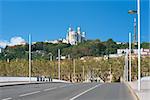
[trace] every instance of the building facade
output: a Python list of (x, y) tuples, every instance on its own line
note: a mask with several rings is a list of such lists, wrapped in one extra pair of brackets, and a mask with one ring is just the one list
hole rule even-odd
[[(150, 49), (145, 49), (141, 48), (141, 55), (146, 56), (150, 56)], [(130, 49), (117, 49), (117, 54), (122, 54), (127, 52), (128, 54), (129, 50)], [(132, 49), (131, 51), (133, 54), (138, 55), (138, 49)]]

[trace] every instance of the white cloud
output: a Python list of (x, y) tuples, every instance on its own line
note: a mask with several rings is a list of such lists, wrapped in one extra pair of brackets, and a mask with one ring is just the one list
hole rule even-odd
[(9, 42), (5, 41), (0, 41), (0, 47), (5, 48), (7, 44), (8, 46)]
[(0, 41), (0, 47), (4, 48), (8, 45), (9, 46), (19, 45), (24, 44), (27, 42), (21, 37), (12, 37), (10, 40), (10, 42), (6, 41)]
[(12, 37), (10, 40), (9, 46), (19, 45), (27, 43), (25, 41), (22, 37)]

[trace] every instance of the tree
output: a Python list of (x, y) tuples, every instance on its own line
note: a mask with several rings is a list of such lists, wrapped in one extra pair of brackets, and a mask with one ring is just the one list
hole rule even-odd
[(115, 43), (112, 39), (108, 39), (105, 43), (106, 49), (105, 54), (108, 54), (106, 55), (117, 53), (117, 46), (116, 41)]
[(143, 42), (141, 45), (142, 48), (146, 49), (150, 49), (150, 43), (146, 42)]

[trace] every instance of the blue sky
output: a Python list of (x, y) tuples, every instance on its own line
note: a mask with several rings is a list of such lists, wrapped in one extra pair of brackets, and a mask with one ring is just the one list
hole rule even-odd
[[(78, 26), (80, 26), (82, 31), (86, 31), (87, 39), (99, 39), (103, 41), (108, 40), (106, 39), (111, 38), (116, 41), (127, 42), (128, 40), (128, 32), (133, 32), (133, 20), (134, 16), (127, 14), (128, 10), (137, 8), (136, 0), (76, 0), (78, 1), (72, 0), (35, 0), (21, 0), (23, 1), (15, 0), (0, 0), (0, 41), (8, 41), (15, 36), (19, 36), (23, 38), (27, 41), (28, 39), (28, 33), (32, 34), (32, 41), (39, 41), (52, 40), (61, 38), (65, 38), (68, 27), (70, 26), (75, 29)], [(150, 4), (149, 0), (141, 0), (141, 41), (150, 41), (149, 36), (150, 38), (149, 22), (150, 24), (149, 17), (150, 17), (149, 10), (149, 4)]]

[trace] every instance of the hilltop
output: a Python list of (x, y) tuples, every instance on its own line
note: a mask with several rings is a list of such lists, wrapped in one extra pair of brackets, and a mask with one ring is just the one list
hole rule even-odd
[[(103, 42), (98, 39), (94, 40), (88, 40), (78, 44), (79, 45), (72, 45), (64, 43), (59, 43), (55, 44), (44, 42), (37, 42), (33, 44), (32, 45), (32, 59), (42, 59), (49, 60), (50, 53), (55, 59), (57, 56), (57, 50), (60, 49), (61, 51), (61, 55), (67, 57), (68, 55), (72, 58), (78, 58), (86, 56), (102, 56), (111, 54), (115, 54), (117, 53), (117, 49), (124, 49), (128, 48), (128, 43), (121, 43), (117, 44), (114, 40), (110, 39), (106, 40), (108, 41), (103, 41)], [(23, 45), (7, 46), (6, 46), (0, 55), (0, 59), (3, 60), (7, 58), (10, 59), (17, 59), (15, 58), (24, 59), (28, 59), (28, 44)], [(141, 47), (145, 49), (149, 49), (149, 47), (150, 43), (143, 43), (142, 42)], [(135, 49), (134, 45), (131, 47), (134, 47)]]

